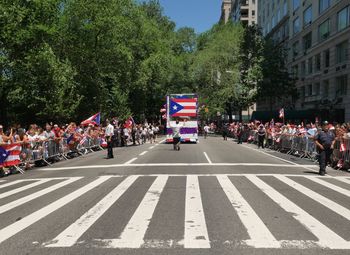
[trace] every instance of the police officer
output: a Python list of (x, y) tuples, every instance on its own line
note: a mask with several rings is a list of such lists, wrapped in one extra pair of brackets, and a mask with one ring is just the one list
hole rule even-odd
[(113, 151), (113, 144), (112, 137), (114, 134), (114, 128), (112, 124), (111, 124), (109, 120), (106, 120), (106, 125), (105, 136), (106, 138), (108, 151), (107, 158), (108, 159), (114, 158)]
[(327, 165), (330, 161), (330, 157), (332, 153), (335, 141), (335, 136), (334, 132), (330, 131), (329, 128), (329, 124), (326, 120), (322, 125), (322, 130), (316, 135), (315, 140), (315, 141), (319, 155), (319, 164), (320, 168), (319, 170), (319, 174), (323, 176), (326, 174), (326, 167)]

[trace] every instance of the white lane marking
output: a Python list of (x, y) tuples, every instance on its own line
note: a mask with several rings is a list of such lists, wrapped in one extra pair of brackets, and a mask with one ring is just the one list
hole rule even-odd
[(110, 242), (110, 246), (114, 248), (140, 248), (144, 243), (144, 236), (148, 228), (149, 224), (159, 200), (162, 192), (168, 180), (168, 176), (161, 176), (157, 177), (139, 205), (132, 217), (124, 229), (119, 239), (113, 239), (107, 240)]
[(255, 185), (268, 196), (283, 209), (288, 212), (298, 221), (303, 225), (314, 235), (318, 238), (318, 243), (322, 248), (339, 249), (350, 249), (350, 243), (342, 238), (334, 232), (301, 208), (281, 194), (272, 187), (257, 177), (250, 175), (245, 176)]
[[(350, 190), (345, 189), (333, 184), (326, 181), (322, 180), (318, 178), (312, 178), (308, 176), (307, 178), (312, 181), (322, 185), (328, 188), (338, 192), (346, 196), (350, 197)], [(338, 179), (336, 180), (340, 180), (342, 179)]]
[(155, 146), (151, 146), (151, 147), (148, 148), (151, 149), (155, 148)]
[(82, 177), (70, 177), (68, 180), (61, 182), (49, 187), (21, 198), (6, 204), (2, 206), (0, 206), (0, 214), (1, 214), (21, 205), (42, 196), (54, 191), (76, 181), (80, 179), (82, 179)]
[[(243, 147), (248, 148), (255, 151), (259, 152), (268, 156), (279, 160), (294, 165), (301, 167), (305, 169), (310, 170), (314, 172), (318, 172), (316, 171), (314, 170), (316, 169), (313, 169), (309, 168), (309, 165), (304, 165), (298, 164), (294, 162), (281, 158), (277, 156), (272, 155), (261, 150), (256, 149), (246, 145), (243, 145)], [(311, 165), (314, 166), (316, 165)]]
[(186, 191), (185, 214), (185, 223), (184, 244), (184, 248), (211, 248), (206, 224), (206, 222), (202, 202), (200, 190), (198, 176), (187, 176)]
[(344, 207), (325, 197), (302, 185), (284, 176), (278, 175), (275, 176), (275, 177), (286, 184), (300, 192), (324, 206), (338, 214), (346, 219), (350, 219), (350, 210)]
[(217, 178), (221, 186), (232, 205), (246, 229), (250, 237), (250, 240), (243, 241), (248, 245), (257, 248), (279, 248), (280, 244), (275, 238), (254, 210), (244, 198), (238, 190), (229, 179), (227, 176), (218, 176)]
[[(6, 187), (14, 185), (22, 182), (28, 181), (32, 181), (34, 180), (23, 179), (22, 180), (18, 180), (7, 183), (0, 185), (0, 189)], [(35, 181), (37, 181), (36, 179)]]
[(30, 184), (27, 184), (27, 185), (8, 191), (9, 192), (0, 193), (0, 199), (7, 197), (12, 195), (26, 190), (40, 185), (49, 181), (51, 181), (48, 179), (42, 179)]
[(135, 161), (136, 159), (137, 161), (137, 157), (133, 158), (130, 160), (124, 163), (124, 165), (128, 165)]
[(139, 156), (142, 156), (146, 154), (147, 153), (149, 152), (147, 151), (145, 151), (141, 153), (140, 152)]
[[(127, 165), (126, 163), (124, 164), (100, 165), (75, 166), (71, 167), (60, 167), (52, 168), (54, 167), (46, 168), (40, 168), (35, 171), (59, 171), (79, 169), (87, 169), (104, 168), (127, 167), (133, 167), (137, 166), (148, 167), (160, 167), (167, 166), (171, 167), (186, 166), (223, 166), (221, 167), (230, 166), (236, 166), (259, 167), (275, 167), (298, 168), (304, 168), (304, 166), (299, 165), (281, 164), (277, 164), (255, 163), (211, 163), (213, 164), (205, 163), (159, 163), (133, 164)], [(313, 165), (308, 165), (308, 167), (316, 167), (314, 168), (318, 167)]]
[(350, 184), (350, 179), (348, 179), (344, 177), (339, 177), (339, 181), (341, 181), (345, 183)]
[(209, 164), (212, 164), (212, 162), (206, 152), (203, 152)]
[(139, 177), (135, 175), (128, 177), (115, 188), (93, 207), (85, 213), (76, 221), (62, 232), (50, 242), (44, 246), (46, 247), (69, 247), (73, 246), (84, 233), (105, 213), (124, 193), (135, 181)]
[(160, 141), (159, 140), (158, 144), (162, 144), (167, 140), (165, 139), (164, 139)]
[(92, 189), (96, 187), (111, 178), (111, 176), (103, 176), (92, 182), (67, 195), (44, 207), (37, 211), (6, 227), (0, 230), (0, 243), (6, 240), (25, 229), (43, 218), (55, 211), (72, 201), (85, 194)]
[[(183, 240), (176, 240), (170, 239), (166, 240), (154, 239), (145, 239), (143, 244), (142, 247), (143, 249), (148, 248), (157, 249), (178, 248), (183, 247)], [(111, 244), (116, 239), (95, 239), (94, 238), (93, 243), (90, 247), (99, 248), (113, 248)], [(83, 244), (86, 241), (82, 241)]]

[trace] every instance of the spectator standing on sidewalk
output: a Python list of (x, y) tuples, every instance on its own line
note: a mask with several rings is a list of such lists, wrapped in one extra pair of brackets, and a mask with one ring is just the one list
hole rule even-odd
[(224, 141), (227, 141), (228, 131), (228, 129), (227, 124), (224, 124), (222, 130), (222, 134)]
[(330, 131), (329, 128), (329, 124), (326, 120), (322, 125), (322, 131), (321, 131), (316, 135), (315, 140), (315, 141), (319, 155), (319, 167), (320, 165), (319, 174), (323, 177), (326, 173), (326, 168), (328, 163), (330, 163), (330, 157), (332, 153), (335, 141), (335, 137), (334, 132)]
[(259, 127), (258, 132), (258, 148), (262, 147), (264, 150), (264, 142), (266, 134), (266, 131), (263, 124), (262, 123)]
[(208, 124), (205, 124), (204, 129), (203, 127), (204, 131), (204, 139), (206, 139), (209, 131), (210, 130), (210, 126), (209, 128)]
[(107, 158), (107, 159), (114, 158), (113, 151), (112, 137), (114, 134), (114, 128), (112, 124), (111, 124), (109, 120), (106, 120), (106, 128), (105, 133), (107, 144), (108, 151)]
[(244, 126), (243, 127), (242, 123), (239, 123), (237, 130), (237, 132), (238, 144), (242, 144), (243, 140)]

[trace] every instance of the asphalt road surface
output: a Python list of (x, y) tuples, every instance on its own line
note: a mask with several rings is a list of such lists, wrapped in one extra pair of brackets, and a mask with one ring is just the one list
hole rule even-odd
[(105, 150), (43, 168), (34, 169), (23, 175), (14, 175), (0, 180), (0, 254), (20, 255), (25, 254), (119, 254), (133, 255), (174, 254), (323, 254), (350, 254), (350, 174), (329, 169), (326, 177), (317, 176), (318, 167), (309, 161), (267, 150), (259, 150), (253, 145), (238, 145), (231, 140), (225, 141), (213, 136), (196, 144), (183, 144), (180, 151), (172, 151), (172, 145), (161, 143), (114, 149), (115, 158), (107, 160)]

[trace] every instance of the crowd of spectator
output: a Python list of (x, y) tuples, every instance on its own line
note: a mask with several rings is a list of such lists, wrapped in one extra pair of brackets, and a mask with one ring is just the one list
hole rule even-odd
[[(320, 123), (310, 123), (306, 124), (302, 123), (298, 124), (292, 124), (274, 123), (274, 121), (263, 123), (257, 121), (246, 123), (236, 122), (223, 124), (221, 130), (217, 128), (217, 125), (213, 123), (206, 125), (209, 131), (216, 132), (220, 132), (223, 134), (227, 133), (227, 134), (235, 137), (244, 136), (245, 140), (249, 140), (253, 138), (249, 136), (250, 131), (254, 131), (259, 132), (259, 129), (265, 135), (266, 139), (271, 139), (277, 136), (282, 134), (286, 135), (301, 136), (314, 137), (321, 129)], [(329, 123), (329, 129), (333, 131), (338, 139), (343, 138), (344, 139), (350, 138), (350, 122), (345, 124), (333, 123)]]
[[(45, 150), (50, 150), (47, 147), (47, 142), (56, 146), (64, 144), (73, 154), (78, 145), (84, 145), (87, 139), (97, 141), (99, 147), (106, 147), (105, 134), (105, 126), (95, 123), (91, 123), (87, 125), (79, 125), (74, 122), (68, 124), (62, 125), (51, 123), (47, 123), (42, 127), (36, 124), (29, 125), (27, 129), (19, 125), (13, 125), (5, 129), (3, 125), (0, 125), (0, 146), (11, 144), (18, 144), (22, 147), (20, 158), (24, 169), (27, 170), (33, 167), (37, 163), (41, 163), (35, 161), (35, 153), (43, 155), (43, 159), (53, 162), (58, 159), (55, 157), (47, 159), (50, 155), (45, 154)], [(158, 135), (162, 127), (155, 124), (139, 124), (128, 121), (123, 122), (113, 119), (112, 123), (114, 126), (114, 134), (112, 138), (114, 147), (120, 146), (124, 147), (130, 145), (140, 145), (148, 142), (155, 143)], [(14, 168), (0, 168), (0, 175), (7, 175), (17, 170)]]

